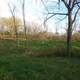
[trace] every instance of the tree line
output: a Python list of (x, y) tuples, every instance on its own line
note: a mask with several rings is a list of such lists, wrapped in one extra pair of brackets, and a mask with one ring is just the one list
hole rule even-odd
[[(61, 21), (66, 18), (67, 20), (67, 25), (66, 30), (67, 34), (65, 35), (67, 35), (66, 40), (67, 38), (66, 42), (67, 40), (67, 49), (66, 47), (68, 55), (70, 55), (70, 51), (72, 47), (72, 37), (74, 25), (77, 17), (78, 16), (79, 18), (80, 14), (79, 16), (80, 6), (80, 1), (78, 0), (55, 0), (57, 1), (51, 0), (38, 0), (41, 1), (45, 9), (43, 12), (47, 12), (45, 14), (46, 16), (43, 22), (43, 24), (46, 28), (47, 27), (46, 23), (47, 23), (49, 19), (55, 16), (58, 17), (56, 16), (61, 16), (63, 17), (64, 15), (64, 18), (61, 19)], [(24, 35), (26, 40), (27, 38), (26, 36), (27, 32), (31, 32), (30, 30), (34, 31), (35, 33), (38, 29), (38, 31), (42, 31), (42, 29), (40, 29), (41, 25), (36, 24), (36, 25), (32, 23), (32, 26), (37, 26), (35, 25), (39, 26), (35, 28), (36, 27), (31, 28), (33, 27), (29, 28), (31, 27), (26, 27), (29, 25), (26, 25), (26, 11), (25, 13), (26, 7), (26, 1), (24, 0), (16, 0), (20, 3), (20, 7), (22, 8), (18, 9), (22, 11), (21, 12), (20, 14), (22, 15), (22, 21), (18, 19), (16, 17), (16, 12), (19, 12), (15, 10), (17, 10), (17, 7), (15, 3), (11, 3), (10, 1), (7, 3), (9, 10), (11, 14), (11, 18), (8, 19), (10, 20), (6, 19), (8, 20), (4, 19), (0, 20), (1, 24), (5, 25), (5, 24), (11, 28), (10, 30), (12, 29), (11, 33), (14, 33), (16, 35), (16, 39), (18, 36), (17, 36), (18, 34), (17, 29), (19, 28), (16, 26), (23, 25), (24, 29)], [(55, 7), (51, 7), (55, 5), (54, 4), (55, 2), (57, 7), (53, 8)], [(66, 10), (62, 11), (61, 10), (62, 8)], [(64, 4), (64, 8), (63, 6)], [(13, 30), (14, 28), (14, 32)], [(49, 3), (51, 4), (48, 4)], [(21, 23), (22, 22), (22, 25)]]

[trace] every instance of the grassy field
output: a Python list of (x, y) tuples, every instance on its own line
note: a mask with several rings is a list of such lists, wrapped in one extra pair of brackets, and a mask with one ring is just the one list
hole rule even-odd
[[(64, 46), (66, 42), (65, 41), (61, 41), (45, 40), (46, 41), (40, 40), (31, 40), (24, 42), (26, 41), (18, 41), (4, 40), (0, 40), (0, 80), (80, 80), (80, 60), (79, 58), (75, 58), (59, 57), (54, 57), (56, 56), (52, 57), (40, 56), (38, 57), (30, 55), (34, 53), (37, 54), (46, 54), (53, 53), (55, 49), (52, 48), (59, 46), (60, 48), (60, 46)], [(73, 43), (73, 47), (80, 49), (80, 42), (78, 41), (74, 41)], [(80, 53), (80, 52), (74, 52), (77, 53), (75, 54)]]

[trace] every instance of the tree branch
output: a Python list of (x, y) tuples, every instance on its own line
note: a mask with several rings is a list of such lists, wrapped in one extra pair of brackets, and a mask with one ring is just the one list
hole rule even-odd
[(44, 25), (45, 23), (46, 22), (51, 18), (56, 15), (66, 15), (67, 16), (69, 14), (65, 13), (48, 13), (48, 15), (51, 14), (53, 14), (44, 20)]
[(77, 14), (80, 9), (80, 8), (78, 8), (74, 16), (74, 19), (72, 20), (72, 24), (75, 22)]
[(42, 3), (47, 12), (49, 12), (48, 8), (46, 6), (43, 0), (41, 0)]
[(58, 17), (59, 21), (56, 23), (58, 23), (64, 20), (65, 18), (66, 20), (67, 15), (64, 15), (66, 16), (61, 19), (59, 18)]
[(49, 14), (60, 15), (68, 15), (68, 13), (56, 13), (52, 12), (54, 13), (47, 13)]
[(75, 0), (75, 2), (73, 2), (72, 9), (75, 7), (76, 4), (79, 8), (80, 6), (79, 7), (80, 2), (78, 2)]

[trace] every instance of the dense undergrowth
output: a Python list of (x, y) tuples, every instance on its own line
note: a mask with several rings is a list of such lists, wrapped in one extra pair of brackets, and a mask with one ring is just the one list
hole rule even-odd
[[(61, 57), (59, 56), (64, 57), (68, 57), (68, 55), (66, 49), (66, 41), (62, 41), (58, 40), (60, 41), (56, 40), (26, 40), (28, 41), (21, 40), (17, 41), (13, 40), (0, 40), (0, 54), (5, 54), (5, 51), (7, 55), (9, 53), (13, 54), (11, 53), (16, 54), (20, 54), (28, 56), (42, 56), (51, 57), (58, 56)], [(78, 41), (73, 41), (72, 43), (72, 47), (71, 52), (69, 57), (78, 57), (79, 59), (80, 55), (80, 42)]]

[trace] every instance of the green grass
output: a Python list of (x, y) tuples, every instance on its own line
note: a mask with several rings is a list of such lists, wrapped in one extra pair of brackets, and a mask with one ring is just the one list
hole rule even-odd
[(30, 57), (20, 56), (8, 56), (6, 57), (4, 56), (0, 58), (0, 79), (3, 80), (80, 80), (80, 60), (76, 59), (58, 58), (44, 58), (40, 57), (40, 58), (35, 57), (31, 57), (30, 59)]
[[(42, 56), (40, 57), (36, 57), (28, 55), (29, 54), (33, 53), (31, 52), (39, 53), (41, 51), (45, 53), (49, 52), (49, 53), (53, 51), (54, 50), (49, 47), (61, 46), (66, 45), (66, 42), (64, 41), (59, 41), (45, 40), (47, 41), (39, 40), (29, 40), (25, 42), (26, 41), (22, 41), (16, 42), (18, 41), (4, 40), (0, 40), (0, 80), (80, 80), (80, 60), (79, 58), (75, 58), (59, 57), (45, 57), (47, 56), (43, 57)], [(80, 42), (74, 41), (73, 44), (74, 47), (80, 48)]]

